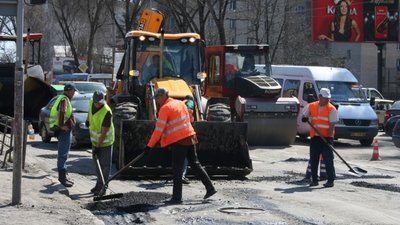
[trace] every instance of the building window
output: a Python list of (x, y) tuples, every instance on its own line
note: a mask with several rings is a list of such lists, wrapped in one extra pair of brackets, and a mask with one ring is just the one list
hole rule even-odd
[(230, 21), (230, 27), (231, 29), (235, 29), (236, 27), (236, 20), (234, 19), (230, 19), (229, 23)]
[(229, 9), (234, 10), (236, 10), (236, 0), (231, 0), (229, 5)]
[(400, 59), (397, 59), (396, 62), (396, 67), (399, 72), (400, 70)]

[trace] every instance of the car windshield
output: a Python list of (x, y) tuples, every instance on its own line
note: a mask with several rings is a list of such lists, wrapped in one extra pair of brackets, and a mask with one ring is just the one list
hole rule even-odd
[(71, 102), (74, 112), (81, 112), (86, 113), (88, 112), (89, 102), (89, 98), (73, 98)]
[(102, 83), (74, 83), (76, 88), (79, 93), (89, 93), (93, 94), (96, 91), (103, 91), (101, 92), (106, 93), (106, 88), (104, 84)]
[(367, 102), (365, 96), (362, 91), (358, 88), (354, 88), (354, 84), (349, 82), (331, 81), (317, 81), (316, 83), (319, 91), (322, 88), (327, 88), (330, 90), (331, 94), (331, 100), (335, 102), (355, 102), (359, 103), (362, 102)]

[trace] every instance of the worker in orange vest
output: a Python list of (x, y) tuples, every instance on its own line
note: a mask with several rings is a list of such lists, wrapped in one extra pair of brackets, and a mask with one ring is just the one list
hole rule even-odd
[(192, 169), (200, 179), (206, 188), (206, 192), (204, 199), (209, 198), (217, 192), (214, 187), (208, 175), (201, 165), (197, 157), (196, 149), (196, 145), (198, 142), (196, 133), (190, 122), (190, 116), (187, 107), (183, 101), (173, 99), (168, 96), (168, 90), (164, 88), (160, 88), (153, 94), (159, 110), (156, 125), (151, 137), (147, 145), (147, 151), (155, 146), (159, 141), (161, 148), (170, 147), (172, 151), (173, 183), (173, 193), (172, 198), (165, 203), (169, 204), (182, 204), (182, 183), (183, 165), (186, 157)]
[[(320, 88), (319, 100), (311, 103), (306, 106), (303, 113), (303, 117), (302, 121), (305, 122), (310, 121), (310, 122), (328, 142), (328, 144), (333, 144), (335, 122), (336, 124), (338, 121), (338, 114), (337, 110), (334, 105), (330, 103), (331, 94), (329, 88)], [(326, 187), (333, 187), (335, 178), (335, 170), (333, 160), (333, 152), (330, 148), (317, 133), (312, 127), (310, 133), (311, 140), (310, 141), (310, 156), (312, 179), (310, 186), (318, 186), (318, 165), (321, 152), (325, 162), (327, 175), (327, 182), (323, 185)]]

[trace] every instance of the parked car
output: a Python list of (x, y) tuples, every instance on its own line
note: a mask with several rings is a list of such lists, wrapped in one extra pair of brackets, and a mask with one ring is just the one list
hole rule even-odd
[(385, 115), (386, 111), (390, 108), (393, 102), (393, 100), (381, 99), (375, 99), (375, 100), (373, 103), (372, 107), (374, 110), (378, 117), (378, 119), (379, 129), (382, 130), (384, 129)]
[[(80, 95), (79, 93), (75, 93), (74, 97), (73, 97), (71, 102), (73, 110), (74, 115), (76, 120), (76, 124), (72, 132), (72, 136), (71, 147), (73, 148), (77, 148), (81, 145), (90, 143), (90, 136), (88, 127), (86, 127), (85, 122), (87, 117), (88, 111), (88, 106), (91, 96), (85, 95)], [(51, 129), (50, 131), (49, 120), (51, 108), (54, 104), (57, 98), (57, 96), (52, 99), (49, 102), (46, 106), (41, 109), (39, 116), (39, 135), (41, 136), (42, 142), (47, 143), (51, 142), (51, 138), (55, 136), (53, 131)]]
[[(74, 83), (77, 90), (78, 93), (79, 91), (79, 94), (89, 94), (90, 98), (95, 91), (103, 91), (101, 92), (106, 93), (107, 89), (104, 83), (98, 82), (79, 81), (75, 81), (72, 83)], [(66, 81), (65, 83), (67, 83)]]
[(389, 118), (393, 116), (400, 115), (400, 100), (398, 100), (394, 102), (388, 110), (386, 110), (385, 114), (384, 123), (386, 123), (386, 122)]
[(78, 72), (78, 64), (77, 66), (74, 60), (64, 60), (63, 63), (63, 72), (66, 73), (71, 73)]
[(400, 120), (397, 120), (397, 121), (394, 126), (393, 129), (392, 135), (392, 139), (396, 147), (400, 148)]
[(384, 97), (377, 89), (373, 88), (361, 88), (362, 92), (363, 92), (367, 99), (368, 100), (372, 99), (370, 98), (381, 99), (385, 99)]
[(396, 115), (398, 116), (393, 116), (388, 119), (385, 123), (384, 128), (385, 134), (389, 136), (393, 136), (392, 135), (393, 128), (395, 124), (399, 119), (400, 121), (400, 115)]

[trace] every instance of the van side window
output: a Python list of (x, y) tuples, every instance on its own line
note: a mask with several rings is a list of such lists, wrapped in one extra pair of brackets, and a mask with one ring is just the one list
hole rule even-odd
[(315, 91), (315, 89), (313, 85), (313, 83), (309, 82), (304, 82), (303, 87), (303, 100), (308, 102), (309, 98), (309, 96), (313, 96), (314, 99), (317, 99), (317, 95)]
[(293, 80), (287, 79), (289, 80), (285, 80), (283, 88), (282, 97), (298, 97), (299, 90), (300, 86), (300, 80)]

